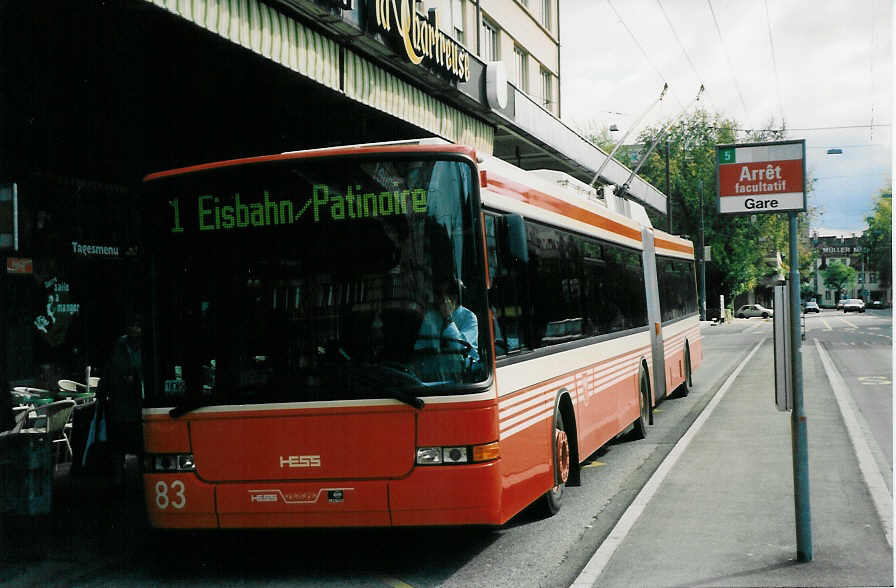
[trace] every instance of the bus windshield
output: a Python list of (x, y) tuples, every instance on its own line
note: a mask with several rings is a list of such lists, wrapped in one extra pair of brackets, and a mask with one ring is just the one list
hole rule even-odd
[(462, 394), (481, 389), (490, 365), (481, 232), (472, 164), (464, 160), (426, 159), (417, 154), (412, 158), (397, 156), (386, 159), (347, 157), (290, 160), (225, 167), (148, 182), (145, 218), (153, 279), (145, 349), (145, 407), (332, 401), (390, 397), (405, 400), (430, 395)]

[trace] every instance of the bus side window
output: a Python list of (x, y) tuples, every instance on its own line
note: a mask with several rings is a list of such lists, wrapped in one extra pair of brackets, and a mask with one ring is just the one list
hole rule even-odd
[(522, 304), (520, 287), (525, 268), (519, 264), (509, 263), (504, 242), (504, 219), (492, 214), (486, 213), (485, 218), (485, 226), (488, 269), (491, 287), (489, 294), (489, 305), (494, 321), (493, 326), (495, 337), (495, 352), (497, 357), (518, 351), (527, 344), (521, 327)]

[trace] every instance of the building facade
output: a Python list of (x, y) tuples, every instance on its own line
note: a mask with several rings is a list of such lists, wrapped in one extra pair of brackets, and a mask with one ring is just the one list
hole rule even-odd
[[(825, 236), (814, 233), (811, 238), (811, 243), (817, 255), (811, 277), (813, 289), (819, 304), (823, 306), (835, 306), (838, 300), (844, 298), (859, 298), (870, 304), (876, 301), (883, 305), (889, 306), (892, 301), (892, 288), (878, 283), (878, 272), (868, 265), (865, 253), (858, 236)], [(831, 262), (839, 262), (854, 269), (857, 274), (855, 282), (839, 292), (825, 286), (823, 273)]]
[[(0, 0), (0, 225), (0, 244), (8, 269), (0, 277), (0, 383), (52, 388), (60, 378), (79, 379), (88, 364), (101, 376), (115, 342), (132, 322), (143, 320), (138, 302), (148, 274), (140, 262), (138, 201), (143, 176), (151, 172), (211, 161), (324, 146), (429, 137), (466, 144), (527, 169), (554, 168), (589, 183), (608, 156), (560, 121), (560, 33), (558, 0), (77, 0), (50, 0), (40, 3)], [(665, 211), (665, 195), (637, 177), (629, 190), (634, 198)], [(597, 181), (621, 185), (631, 170), (612, 161)]]

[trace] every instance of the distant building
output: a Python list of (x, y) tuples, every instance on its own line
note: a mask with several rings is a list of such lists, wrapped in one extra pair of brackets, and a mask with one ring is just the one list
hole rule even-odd
[[(812, 285), (819, 304), (825, 306), (833, 306), (840, 298), (859, 298), (867, 302), (880, 301), (888, 306), (892, 300), (892, 287), (884, 287), (878, 283), (878, 272), (868, 265), (866, 254), (860, 242), (860, 236), (821, 236), (817, 232), (812, 234), (810, 243), (817, 253), (812, 274)], [(826, 287), (824, 283), (823, 271), (835, 260), (855, 269), (857, 273), (856, 282), (845, 290), (839, 293)]]

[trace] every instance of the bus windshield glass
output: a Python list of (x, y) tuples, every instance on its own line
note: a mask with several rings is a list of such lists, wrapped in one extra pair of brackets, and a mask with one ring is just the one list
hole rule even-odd
[(417, 154), (412, 158), (397, 156), (387, 159), (347, 157), (301, 159), (225, 167), (148, 182), (144, 215), (152, 273), (151, 320), (147, 323), (145, 407), (198, 406), (392, 398), (404, 399), (480, 391), (490, 364), (481, 233), (472, 165), (462, 159), (426, 159)]

